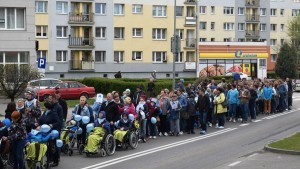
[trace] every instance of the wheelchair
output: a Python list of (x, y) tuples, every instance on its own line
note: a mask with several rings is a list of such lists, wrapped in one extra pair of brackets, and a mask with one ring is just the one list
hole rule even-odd
[[(1, 149), (0, 158), (0, 168), (3, 169), (1, 168), (5, 169), (12, 168), (13, 166), (13, 155), (12, 157), (11, 152), (3, 152)], [(0, 145), (5, 147), (6, 146), (9, 144), (11, 143), (8, 143), (5, 145), (1, 145), (2, 144), (3, 144), (2, 139), (0, 139)]]
[[(43, 145), (47, 147), (47, 149), (44, 155), (39, 159), (37, 158), (39, 157), (32, 158), (30, 158), (26, 157), (27, 165), (30, 169), (49, 169), (50, 167), (50, 156), (51, 146), (48, 141), (48, 143), (30, 143), (32, 144), (28, 146), (33, 146), (37, 149), (35, 149), (36, 152), (34, 153), (41, 153), (40, 149), (41, 147), (38, 148), (37, 146), (39, 146)], [(27, 154), (28, 149), (26, 147), (25, 152), (26, 156), (29, 154)], [(39, 154), (37, 155), (39, 156)], [(38, 151), (40, 152), (37, 152)]]
[(138, 145), (139, 135), (139, 130), (134, 127), (130, 129), (129, 129), (123, 139), (123, 142), (120, 142), (118, 139), (117, 141), (117, 145), (118, 143), (123, 150), (130, 148), (129, 147), (132, 149), (136, 149)]

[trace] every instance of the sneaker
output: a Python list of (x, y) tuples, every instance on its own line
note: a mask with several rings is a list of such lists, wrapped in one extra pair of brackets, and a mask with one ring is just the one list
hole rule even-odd
[(209, 122), (208, 125), (210, 127), (212, 127), (212, 123)]
[(182, 130), (180, 133), (179, 131), (179, 135), (183, 135), (183, 134)]
[(195, 132), (191, 132), (191, 134), (195, 134)]
[(154, 137), (150, 136), (149, 139), (152, 139)]
[(200, 133), (201, 135), (205, 135), (206, 133), (207, 132), (202, 130)]
[(222, 129), (224, 128), (224, 126), (220, 126), (217, 128)]
[(237, 122), (235, 121), (237, 120), (233, 119), (233, 123)]
[(238, 118), (238, 121), (242, 121), (242, 118)]
[(219, 127), (217, 122), (215, 129), (216, 128), (218, 128)]
[(162, 133), (160, 131), (159, 136), (162, 136)]
[(143, 140), (141, 139), (137, 140), (140, 142)]
[(145, 138), (141, 140), (144, 142), (144, 144), (147, 140)]
[(165, 131), (164, 136), (168, 136), (167, 131), (166, 133)]
[(231, 118), (230, 117), (229, 122), (232, 122), (233, 119)]
[(156, 139), (158, 137), (154, 136), (153, 135), (153, 139)]

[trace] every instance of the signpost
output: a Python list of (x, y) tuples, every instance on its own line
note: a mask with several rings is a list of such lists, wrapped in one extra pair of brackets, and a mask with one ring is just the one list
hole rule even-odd
[[(39, 79), (39, 86), (38, 90), (40, 90), (40, 79), (44, 77), (45, 77), (45, 73), (46, 63), (46, 59), (42, 58), (39, 58), (38, 61), (38, 70), (40, 74)], [(39, 99), (39, 92), (38, 94), (38, 101)]]

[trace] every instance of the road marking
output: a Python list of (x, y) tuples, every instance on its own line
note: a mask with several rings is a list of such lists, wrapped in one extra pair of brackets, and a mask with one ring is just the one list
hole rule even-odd
[(295, 101), (300, 100), (300, 98), (296, 98), (298, 99), (293, 99), (293, 101)]
[(189, 139), (183, 140), (178, 142), (172, 143), (162, 146), (139, 152), (121, 157), (114, 159), (110, 160), (100, 163), (86, 167), (82, 168), (83, 169), (98, 169), (102, 168), (119, 163), (125, 161), (150, 154), (160, 151), (168, 149), (182, 145), (197, 141), (207, 138), (226, 133), (238, 129), (236, 128), (229, 128), (222, 130), (205, 135), (199, 136)]
[(255, 153), (249, 156), (251, 158), (259, 154), (257, 153)]
[(248, 123), (239, 125), (240, 126), (243, 127), (241, 126), (246, 126), (250, 124)]
[(237, 161), (228, 165), (230, 167), (232, 167), (242, 162), (243, 161)]
[(254, 123), (259, 122), (263, 120), (261, 120), (255, 120), (251, 122), (256, 122)]
[(292, 113), (298, 110), (296, 109), (297, 110), (293, 110), (281, 113), (270, 116), (264, 118), (266, 119), (270, 119), (274, 118), (285, 115)]

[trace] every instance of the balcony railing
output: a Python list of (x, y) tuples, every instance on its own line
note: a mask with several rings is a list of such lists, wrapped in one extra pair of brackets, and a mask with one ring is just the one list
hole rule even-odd
[(249, 22), (259, 22), (260, 20), (260, 15), (250, 14), (246, 14), (246, 21)]
[(94, 22), (93, 13), (86, 14), (80, 13), (71, 13), (73, 12), (69, 13), (69, 23), (80, 24), (93, 24)]
[(184, 47), (189, 48), (195, 48), (196, 46), (196, 42), (194, 38), (187, 38), (186, 41), (186, 46)]
[(260, 30), (248, 30), (244, 31), (246, 32), (245, 36), (248, 37), (259, 37), (260, 36), (259, 31)]
[(94, 39), (91, 37), (87, 38), (81, 37), (73, 37), (69, 36), (69, 47), (87, 47), (89, 48), (94, 47)]
[(196, 0), (185, 0), (185, 2), (183, 3), (188, 4), (196, 4)]
[(259, 7), (260, 5), (260, 0), (245, 0), (246, 4), (244, 5), (247, 7)]
[(94, 63), (93, 59), (92, 61), (74, 60), (70, 60), (69, 63), (70, 63), (69, 68), (71, 70), (94, 70)]
[(196, 24), (196, 17), (186, 17), (185, 20), (185, 25), (188, 26), (195, 26)]

